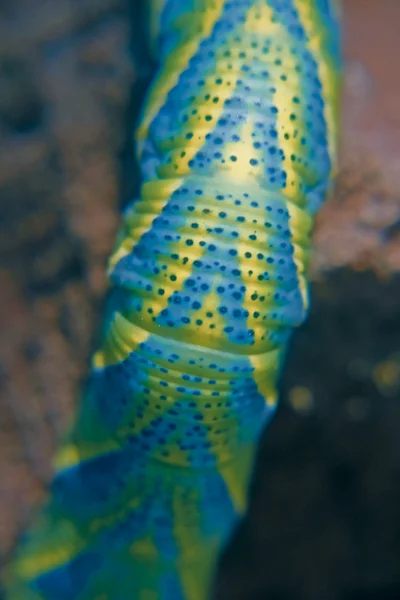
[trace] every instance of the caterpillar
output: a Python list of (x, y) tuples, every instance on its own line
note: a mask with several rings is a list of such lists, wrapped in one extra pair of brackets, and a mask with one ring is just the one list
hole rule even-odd
[(307, 272), (312, 222), (330, 187), (336, 162), (340, 51), (339, 16), (335, 0), (155, 0), (149, 4), (149, 32), (160, 66), (146, 101), (135, 139), (141, 174), (141, 194), (125, 211), (122, 227), (109, 263), (110, 292), (100, 345), (72, 427), (55, 457), (55, 473), (47, 502), (21, 544), (6, 580), (9, 600), (206, 600), (210, 598), (217, 559), (247, 507), (249, 485), (259, 436), (273, 416), (277, 403), (277, 381), (292, 329), (304, 320), (308, 305)]

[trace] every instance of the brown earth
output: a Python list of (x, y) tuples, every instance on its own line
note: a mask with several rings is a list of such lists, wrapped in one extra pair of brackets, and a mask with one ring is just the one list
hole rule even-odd
[[(283, 379), (281, 410), (266, 434), (261, 450), (250, 515), (223, 561), (217, 600), (400, 598), (400, 404), (400, 275), (400, 72), (396, 65), (400, 50), (400, 2), (394, 0), (347, 0), (344, 4), (345, 77), (342, 132), (341, 170), (335, 194), (318, 216), (313, 265), (312, 306), (308, 322), (295, 334)], [(130, 138), (151, 67), (140, 26), (140, 8), (134, 0), (57, 0), (0, 0), (0, 456), (0, 557), (6, 561), (18, 535), (41, 498), (50, 475), (50, 457), (68, 420), (86, 369), (105, 289), (104, 268), (118, 221), (118, 205), (135, 193), (136, 173)]]

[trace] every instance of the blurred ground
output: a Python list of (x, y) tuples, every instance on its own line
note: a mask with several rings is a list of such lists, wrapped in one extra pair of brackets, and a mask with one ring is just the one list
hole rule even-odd
[[(277, 418), (268, 431), (261, 451), (250, 516), (224, 560), (220, 580), (218, 600), (369, 598), (400, 598), (400, 306), (400, 116), (400, 72), (396, 65), (400, 49), (400, 3), (396, 0), (345, 0), (344, 21), (346, 66), (343, 108), (341, 167), (336, 193), (320, 214), (315, 235), (311, 318), (294, 338), (282, 386), (282, 406)], [(0, 332), (0, 558), (6, 561), (18, 533), (43, 495), (43, 486), (50, 476), (50, 456), (70, 416), (87, 364), (105, 288), (104, 265), (115, 235), (119, 200), (128, 198), (135, 189), (135, 170), (129, 141), (150, 68), (140, 32), (138, 6), (125, 0), (0, 0)]]

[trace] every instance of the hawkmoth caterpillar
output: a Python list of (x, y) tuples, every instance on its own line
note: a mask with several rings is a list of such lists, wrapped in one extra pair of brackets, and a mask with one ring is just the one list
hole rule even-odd
[(245, 509), (257, 441), (276, 408), (276, 383), (292, 328), (303, 322), (307, 307), (307, 267), (313, 218), (329, 189), (336, 156), (338, 86), (340, 61), (338, 11), (334, 0), (161, 0), (150, 3), (150, 29), (160, 68), (148, 95), (136, 139), (142, 181), (140, 196), (128, 207), (109, 267), (111, 288), (100, 349), (94, 354), (92, 371), (73, 425), (57, 455), (49, 499), (22, 544), (8, 578), (9, 600), (206, 600), (210, 595), (217, 557)]

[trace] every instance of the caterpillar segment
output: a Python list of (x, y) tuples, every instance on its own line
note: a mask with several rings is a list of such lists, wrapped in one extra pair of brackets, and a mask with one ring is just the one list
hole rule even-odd
[(308, 306), (307, 269), (313, 220), (328, 191), (336, 159), (337, 105), (340, 65), (338, 15), (335, 3), (324, 0), (167, 0), (150, 3), (152, 44), (161, 64), (147, 98), (136, 138), (142, 181), (140, 196), (127, 210), (109, 267), (110, 291), (101, 344), (93, 358), (92, 370), (71, 429), (58, 451), (48, 500), (21, 543), (7, 578), (8, 600), (209, 600), (218, 557), (245, 511), (257, 440), (277, 408), (276, 386), (291, 331), (304, 320)]

